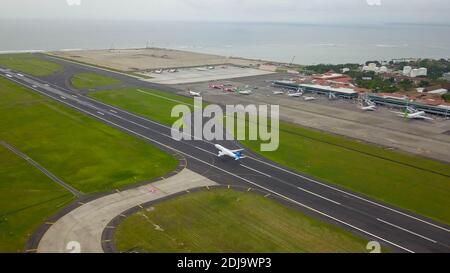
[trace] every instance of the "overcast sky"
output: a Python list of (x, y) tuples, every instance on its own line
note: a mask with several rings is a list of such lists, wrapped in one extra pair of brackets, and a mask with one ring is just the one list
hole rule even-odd
[[(99, 19), (132, 20), (223, 21), (285, 22), (314, 23), (372, 23), (395, 22), (422, 23), (450, 23), (450, 0), (444, 0), (0, 0), (0, 18), (32, 19), (36, 18), (49, 19)], [(82, 2), (79, 6), (77, 2)]]

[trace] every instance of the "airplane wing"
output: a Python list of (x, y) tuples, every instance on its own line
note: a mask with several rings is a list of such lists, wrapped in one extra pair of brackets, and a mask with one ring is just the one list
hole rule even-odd
[(434, 119), (429, 117), (423, 116), (420, 118), (427, 120), (434, 120)]
[(240, 149), (236, 150), (229, 150), (233, 153), (236, 153), (244, 151), (246, 149)]

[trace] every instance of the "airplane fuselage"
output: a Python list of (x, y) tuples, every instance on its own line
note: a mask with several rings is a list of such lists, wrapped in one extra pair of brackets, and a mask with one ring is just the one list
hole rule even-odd
[(239, 160), (243, 158), (242, 153), (243, 150), (230, 150), (226, 148), (221, 145), (217, 144), (215, 144), (215, 147), (219, 150), (218, 155), (218, 157), (228, 156), (236, 160)]

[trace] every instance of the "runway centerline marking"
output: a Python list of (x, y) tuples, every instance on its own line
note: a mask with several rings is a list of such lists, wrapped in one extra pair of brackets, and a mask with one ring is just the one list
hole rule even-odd
[(341, 203), (335, 201), (320, 195), (313, 192), (312, 192), (300, 187), (298, 187), (296, 188), (302, 191), (306, 192), (310, 194), (318, 197), (333, 203), (339, 205), (341, 205)]
[(401, 230), (409, 233), (424, 239), (434, 243), (436, 243), (438, 242), (434, 240), (419, 234), (411, 231), (407, 229), (401, 227), (386, 221), (379, 218), (377, 218), (377, 220), (386, 224), (394, 227)]
[(265, 173), (252, 168), (242, 164), (239, 165), (241, 166), (255, 172), (267, 177), (272, 178), (272, 176)]

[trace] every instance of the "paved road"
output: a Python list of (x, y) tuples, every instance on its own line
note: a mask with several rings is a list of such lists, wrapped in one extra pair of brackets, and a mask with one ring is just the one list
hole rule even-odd
[(213, 186), (218, 184), (187, 169), (183, 169), (177, 174), (166, 179), (156, 182), (105, 196), (84, 204), (65, 215), (53, 224), (46, 232), (39, 243), (37, 252), (46, 253), (62, 253), (71, 251), (73, 246), (78, 245), (81, 253), (99, 253), (103, 252), (102, 245), (102, 233), (105, 228), (111, 228), (106, 225), (114, 218), (130, 208), (171, 195), (180, 192), (200, 187)]
[[(386, 205), (349, 191), (292, 171), (267, 160), (255, 154), (249, 153), (247, 158), (239, 162), (219, 159), (215, 156), (217, 152), (213, 144), (202, 140), (191, 141), (177, 141), (171, 138), (170, 128), (121, 109), (99, 102), (66, 88), (64, 82), (53, 82), (49, 79), (38, 79), (26, 75), (22, 77), (13, 72), (0, 71), (0, 75), (10, 74), (13, 78), (8, 78), (33, 90), (119, 129), (139, 137), (165, 150), (170, 150), (184, 156), (188, 160), (187, 168), (221, 184), (237, 184), (260, 188), (282, 198), (307, 214), (345, 228), (372, 240), (378, 241), (400, 252), (450, 252), (450, 227), (438, 223), (429, 219)], [(100, 69), (62, 61), (67, 70), (87, 70), (113, 76), (117, 76), (114, 72), (106, 72)], [(147, 87), (149, 83), (144, 83), (124, 75), (117, 75), (118, 77), (132, 85)], [(168, 87), (151, 84), (151, 87), (171, 91)], [(231, 148), (239, 145), (230, 141), (223, 144)]]

